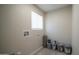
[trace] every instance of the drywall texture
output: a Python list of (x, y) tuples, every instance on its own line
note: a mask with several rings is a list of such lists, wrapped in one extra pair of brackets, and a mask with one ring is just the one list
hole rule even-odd
[(73, 5), (73, 15), (72, 19), (73, 17), (72, 22), (72, 45), (73, 51), (72, 49), (73, 52), (72, 53), (77, 55), (78, 54), (79, 56), (79, 5), (75, 4), (77, 5)]
[[(31, 11), (33, 11), (37, 13), (38, 13), (38, 14), (43, 16), (43, 12), (34, 6), (32, 5), (0, 5), (0, 23), (1, 21), (0, 26), (0, 37), (1, 35), (0, 40), (0, 52), (3, 53), (8, 53), (17, 52), (21, 52), (21, 54), (29, 54), (36, 50), (37, 49), (42, 46), (42, 40), (43, 30), (35, 30), (35, 31), (31, 29)], [(29, 36), (24, 37), (24, 31), (29, 31)]]
[(71, 44), (72, 34), (72, 6), (70, 5), (63, 8), (59, 9), (58, 9), (54, 11), (52, 11), (46, 14), (45, 19), (45, 26), (46, 24), (45, 28), (46, 30), (45, 29), (46, 33), (44, 34), (47, 34), (49, 38), (49, 39), (56, 40), (63, 43), (67, 44), (67, 43)]

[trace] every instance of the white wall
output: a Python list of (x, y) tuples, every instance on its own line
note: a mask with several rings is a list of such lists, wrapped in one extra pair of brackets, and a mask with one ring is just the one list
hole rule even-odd
[(45, 17), (45, 22), (46, 28), (45, 26), (46, 32), (46, 33), (50, 39), (60, 41), (58, 42), (69, 43), (71, 44), (72, 34), (72, 6), (71, 5), (63, 8), (59, 9), (58, 9), (54, 11), (48, 12)]
[(74, 54), (78, 54), (79, 56), (79, 5), (75, 4), (77, 5), (73, 5), (73, 15), (72, 19), (73, 17), (72, 22), (72, 45), (73, 51), (72, 49), (73, 53)]
[[(29, 54), (33, 52), (35, 50), (42, 46), (42, 40), (43, 30), (35, 31), (34, 32), (31, 28), (31, 11), (33, 11), (43, 16), (43, 12), (34, 6), (32, 5), (0, 5), (0, 16), (1, 14), (0, 19), (0, 23), (1, 21), (0, 26), (1, 30), (0, 31), (1, 32), (0, 35), (1, 35), (0, 40), (0, 52), (6, 53), (4, 52), (8, 53), (15, 52), (21, 52), (23, 54)], [(31, 34), (27, 37), (24, 37), (24, 31), (29, 31), (30, 33)]]

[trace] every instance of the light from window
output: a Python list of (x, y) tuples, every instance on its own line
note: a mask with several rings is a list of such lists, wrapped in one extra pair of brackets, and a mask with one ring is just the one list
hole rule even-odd
[(32, 29), (34, 30), (38, 30), (43, 29), (43, 17), (38, 14), (34, 12), (32, 12)]

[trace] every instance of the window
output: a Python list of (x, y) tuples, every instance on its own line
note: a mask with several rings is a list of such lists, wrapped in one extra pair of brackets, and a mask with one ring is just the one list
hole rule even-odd
[(43, 17), (38, 14), (34, 12), (32, 12), (31, 16), (32, 14), (32, 23), (31, 21), (32, 25), (32, 30), (38, 30), (43, 29)]

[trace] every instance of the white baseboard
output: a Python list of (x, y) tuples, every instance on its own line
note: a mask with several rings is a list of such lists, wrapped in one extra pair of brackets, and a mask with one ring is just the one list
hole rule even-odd
[(37, 49), (31, 53), (30, 54), (30, 55), (34, 55), (35, 54), (43, 48), (42, 45), (41, 47)]

